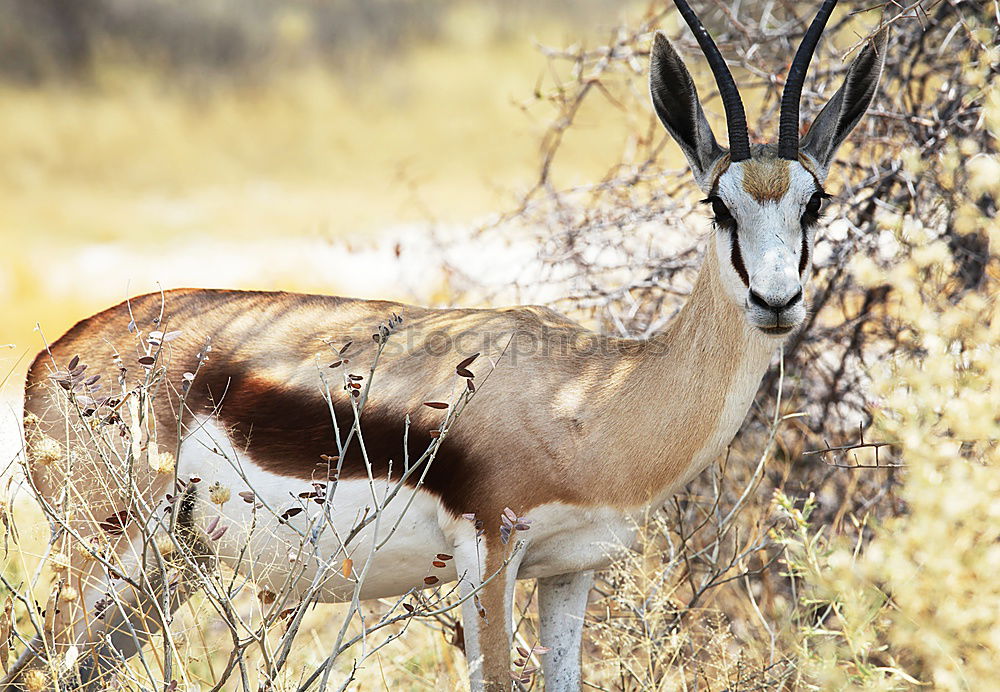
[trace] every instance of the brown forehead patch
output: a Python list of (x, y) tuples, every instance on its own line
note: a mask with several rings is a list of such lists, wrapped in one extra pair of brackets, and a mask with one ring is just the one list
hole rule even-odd
[(789, 162), (783, 159), (768, 158), (750, 160), (742, 165), (744, 190), (756, 200), (760, 202), (777, 201), (783, 197), (788, 191), (790, 184)]

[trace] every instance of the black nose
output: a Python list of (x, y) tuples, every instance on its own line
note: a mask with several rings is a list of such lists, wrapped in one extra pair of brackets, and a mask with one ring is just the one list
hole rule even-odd
[(784, 303), (771, 303), (766, 300), (751, 288), (749, 292), (749, 299), (751, 303), (766, 310), (771, 310), (779, 313), (792, 307), (801, 300), (803, 295), (801, 286), (797, 293)]

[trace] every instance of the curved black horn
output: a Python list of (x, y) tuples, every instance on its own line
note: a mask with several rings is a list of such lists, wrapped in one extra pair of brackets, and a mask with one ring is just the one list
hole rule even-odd
[(750, 159), (750, 148), (746, 118), (742, 102), (734, 80), (719, 50), (703, 25), (685, 0), (674, 0), (676, 6), (692, 31), (712, 70), (718, 86), (726, 114), (731, 160), (735, 162)]
[(779, 125), (778, 154), (780, 158), (788, 160), (797, 160), (799, 147), (799, 108), (801, 94), (807, 70), (818, 41), (838, 0), (825, 0), (805, 34), (789, 69), (782, 95)]

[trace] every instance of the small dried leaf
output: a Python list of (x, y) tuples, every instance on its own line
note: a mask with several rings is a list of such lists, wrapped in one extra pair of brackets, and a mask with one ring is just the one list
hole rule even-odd
[(440, 581), (438, 577), (432, 575), (424, 578), (423, 580), (425, 584), (429, 586), (437, 583)]
[(530, 529), (529, 525), (521, 522), (517, 522), (519, 523), (514, 524), (514, 529), (520, 531), (526, 531)]
[(127, 328), (130, 333), (135, 333), (137, 330), (137, 328), (134, 320), (132, 320), (128, 323)]
[(521, 646), (517, 646), (519, 647), (516, 647), (517, 652), (523, 657), (526, 658), (529, 656), (529, 651)]
[(353, 341), (348, 341), (344, 346), (339, 349), (339, 353), (340, 355), (344, 355), (346, 353), (353, 343)]
[(505, 507), (503, 511), (504, 515), (512, 522), (514, 522), (518, 520), (517, 514), (512, 510), (508, 507)]
[(78, 365), (81, 358), (77, 355), (72, 357), (67, 366), (67, 369), (70, 371), (74, 370)]
[(155, 358), (152, 356), (146, 355), (148, 356), (143, 356), (138, 359), (138, 362), (142, 365), (146, 366), (150, 366), (154, 364)]
[[(452, 555), (442, 553), (438, 553), (435, 557), (439, 560), (447, 561), (453, 559)], [(469, 518), (465, 515), (463, 515), (464, 518)], [(471, 516), (474, 518), (474, 515)]]
[(474, 383), (472, 379), (467, 379), (466, 382), (467, 387), (470, 392), (475, 392), (476, 388)]
[(246, 502), (249, 503), (253, 503), (255, 500), (255, 496), (254, 492), (250, 491), (243, 491), (237, 494)]
[(480, 353), (477, 353), (463, 360), (457, 365), (456, 370), (465, 369), (469, 366), (479, 357)]
[(227, 531), (229, 527), (227, 525), (219, 528), (215, 533), (211, 534), (211, 540), (219, 540)]
[(328, 367), (332, 369), (334, 369), (342, 365), (343, 364), (343, 360), (337, 360), (329, 365)]
[(407, 603), (403, 603), (403, 607), (406, 611), (410, 613), (414, 612), (414, 608), (411, 604)]
[(464, 513), (461, 517), (469, 521), (473, 521), (477, 518), (476, 517), (475, 513)]
[(437, 568), (442, 568), (446, 567), (446, 563), (442, 561), (438, 560), (434, 560), (433, 562), (432, 560), (432, 565)]
[(470, 370), (463, 368), (457, 368), (455, 373), (460, 376), (466, 378), (474, 378), (475, 376)]
[(342, 565), (342, 574), (344, 578), (350, 578), (353, 568), (353, 560), (350, 558), (345, 558)]
[(182, 330), (175, 330), (165, 333), (162, 338), (163, 342), (169, 342), (178, 338), (182, 334)]
[(301, 507), (292, 507), (287, 510), (281, 515), (280, 519), (284, 521), (301, 513), (304, 511)]
[(448, 409), (448, 404), (443, 402), (423, 402), (425, 406), (435, 409)]
[(124, 528), (128, 515), (128, 510), (122, 510), (107, 518), (103, 521), (99, 523), (99, 527), (104, 531), (112, 535), (119, 535), (124, 532)]
[(269, 605), (273, 603), (276, 599), (276, 594), (266, 589), (262, 589), (258, 594), (258, 599), (265, 605)]
[(187, 382), (193, 381), (195, 377), (194, 373), (190, 372), (186, 372), (182, 374), (182, 379)]
[(440, 437), (441, 433), (441, 431), (437, 430), (433, 430), (428, 433), (430, 437), (435, 439)]
[(549, 653), (552, 648), (539, 645), (535, 645), (532, 650), (536, 653), (542, 654)]

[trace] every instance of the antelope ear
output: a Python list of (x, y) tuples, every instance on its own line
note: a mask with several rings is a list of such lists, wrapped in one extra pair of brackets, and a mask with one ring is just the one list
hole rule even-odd
[(800, 143), (800, 150), (811, 157), (818, 165), (818, 177), (823, 180), (829, 171), (835, 153), (866, 112), (874, 97), (883, 67), (888, 36), (888, 27), (883, 27), (860, 53), (848, 69), (844, 83), (821, 111)]
[(664, 34), (657, 30), (652, 46), (650, 70), (650, 89), (653, 107), (661, 122), (680, 147), (688, 161), (697, 182), (703, 190), (711, 185), (710, 175), (716, 162), (726, 153), (719, 145), (704, 114), (694, 83), (688, 70)]

